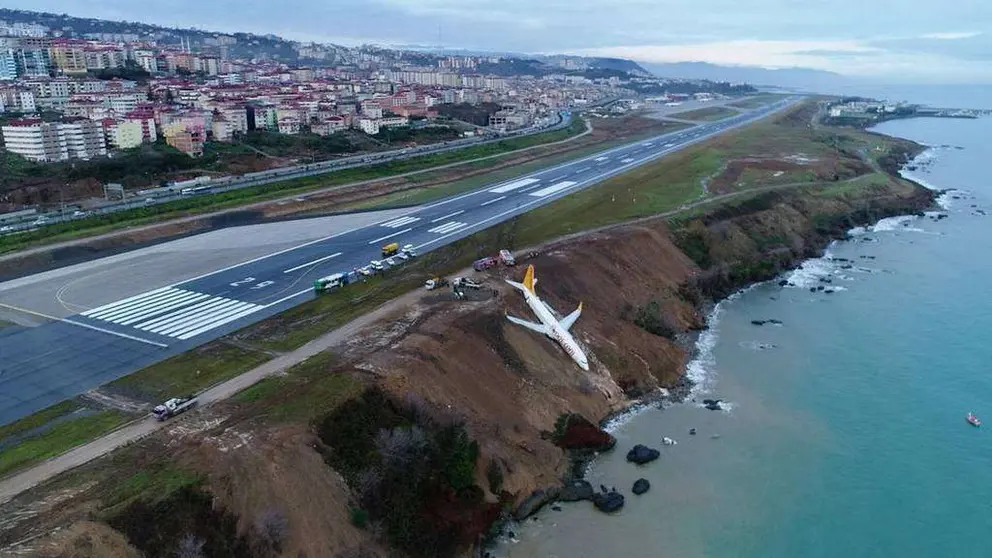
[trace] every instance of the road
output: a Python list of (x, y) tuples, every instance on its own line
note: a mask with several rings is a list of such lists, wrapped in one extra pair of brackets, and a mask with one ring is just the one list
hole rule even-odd
[[(266, 377), (281, 373), (317, 354), (346, 341), (364, 328), (382, 319), (410, 303), (420, 296), (420, 292), (413, 292), (396, 299), (293, 351), (263, 364), (253, 370), (224, 382), (206, 391), (199, 396), (199, 404), (203, 406), (230, 397)], [(107, 454), (122, 446), (140, 439), (170, 423), (161, 423), (149, 416), (133, 422), (107, 435), (50, 460), (0, 481), (0, 503), (6, 502), (18, 494), (60, 474)], [(752, 195), (756, 192), (806, 186), (806, 182), (788, 185), (779, 185), (725, 194), (704, 199), (661, 214), (640, 220), (644, 221), (673, 216), (710, 204), (740, 196)], [(612, 225), (599, 230), (631, 225), (626, 223), (619, 225)]]
[[(349, 169), (400, 161), (417, 157), (484, 145), (514, 138), (567, 128), (572, 122), (571, 113), (563, 112), (555, 115), (556, 120), (496, 136), (480, 136), (421, 146), (334, 159), (326, 161), (278, 168), (241, 175), (221, 177), (202, 184), (186, 185), (190, 187), (203, 187), (204, 191), (213, 194), (277, 183)], [(11, 234), (69, 221), (84, 219), (90, 214), (108, 214), (176, 201), (187, 197), (184, 187), (162, 187), (137, 192), (136, 196), (114, 203), (106, 203), (85, 213), (61, 211), (25, 216), (20, 221), (4, 222), (3, 234)]]
[(331, 186), (285, 197), (257, 202), (208, 213), (203, 213), (140, 226), (136, 226), (100, 235), (92, 236), (20, 250), (9, 254), (0, 255), (0, 261), (19, 259), (28, 255), (45, 253), (60, 249), (86, 245), (95, 241), (104, 240), (124, 235), (132, 235), (136, 233), (164, 226), (218, 217), (223, 215), (262, 208), (298, 199), (404, 178), (455, 168), (493, 159), (515, 155), (575, 141), (590, 134), (593, 128), (587, 124), (585, 131), (556, 142), (543, 143), (504, 153), (499, 153), (398, 174), (356, 182)]
[(77, 314), (63, 318), (1, 302), (6, 311), (20, 311), (50, 322), (34, 328), (0, 328), (0, 424), (7, 423), (272, 316), (314, 298), (311, 283), (319, 277), (352, 270), (379, 257), (380, 246), (389, 243), (413, 244), (420, 253), (433, 250), (677, 151), (752, 122), (796, 103), (794, 98), (734, 117), (617, 147), (503, 183), (494, 184), (364, 226), (327, 235), (173, 283), (156, 282), (152, 277), (141, 282), (137, 294), (119, 293), (119, 299), (91, 308), (77, 308)]

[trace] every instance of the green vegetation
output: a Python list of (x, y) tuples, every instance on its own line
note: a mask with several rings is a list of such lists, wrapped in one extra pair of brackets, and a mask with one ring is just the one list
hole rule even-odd
[(105, 411), (62, 422), (56, 425), (46, 432), (19, 443), (0, 452), (0, 477), (59, 455), (72, 448), (87, 442), (119, 427), (131, 419), (128, 415), (115, 411)]
[(108, 384), (111, 389), (147, 401), (156, 403), (169, 398), (201, 391), (208, 387), (246, 372), (269, 360), (269, 355), (226, 344), (221, 341), (216, 341), (187, 353), (181, 354)]
[(634, 324), (651, 334), (671, 340), (675, 339), (677, 332), (668, 321), (663, 311), (660, 303), (656, 300), (651, 300), (647, 305), (634, 309), (629, 309), (627, 313)]
[(361, 393), (363, 385), (346, 374), (332, 371), (336, 361), (333, 354), (325, 352), (317, 355), (289, 369), (285, 375), (269, 377), (237, 394), (233, 400), (238, 403), (249, 404), (252, 416), (262, 417), (277, 422), (294, 421), (309, 422), (332, 411), (345, 401), (350, 399)]
[[(392, 545), (415, 557), (437, 557), (454, 556), (459, 549), (475, 541), (483, 518), (495, 519), (499, 512), (499, 504), (486, 504), (483, 490), (474, 484), (474, 473), (479, 454), (478, 444), (470, 438), (462, 426), (452, 425), (448, 419), (428, 416), (426, 404), (412, 400), (400, 405), (389, 399), (385, 393), (373, 388), (340, 406), (317, 424), (317, 432), (322, 441), (333, 449), (324, 456), (330, 465), (343, 476), (356, 491), (361, 510), (371, 519), (382, 523), (387, 537)], [(364, 514), (352, 511), (353, 522), (365, 520)]]
[(138, 472), (123, 480), (116, 483), (110, 493), (101, 500), (107, 514), (111, 514), (134, 501), (140, 499), (152, 504), (159, 502), (168, 498), (181, 488), (196, 486), (203, 480), (201, 476), (164, 462), (153, 462), (145, 466)]
[[(67, 223), (51, 225), (28, 233), (0, 237), (0, 254), (37, 246), (102, 234), (131, 227), (187, 216), (228, 209), (252, 203), (293, 196), (325, 188), (382, 179), (403, 174), (430, 170), (436, 167), (455, 164), (483, 157), (497, 156), (541, 144), (564, 140), (585, 131), (585, 122), (576, 118), (568, 128), (469, 148), (376, 165), (237, 190), (208, 196), (201, 196), (105, 215), (100, 215)], [(16, 166), (21, 164), (34, 165), (18, 157), (0, 150), (0, 156), (13, 157), (11, 164)], [(182, 155), (188, 161), (198, 161)]]
[(690, 111), (677, 113), (669, 115), (670, 117), (696, 121), (716, 121), (738, 115), (737, 111), (723, 107), (717, 106), (713, 106)]
[(80, 408), (79, 404), (72, 400), (67, 400), (47, 408), (9, 424), (0, 427), (0, 442), (12, 437), (20, 435), (45, 425), (52, 421), (68, 415)]
[(128, 541), (141, 551), (143, 556), (152, 558), (196, 557), (207, 556), (213, 558), (240, 558), (248, 556), (274, 555), (253, 553), (247, 536), (239, 533), (237, 517), (225, 510), (215, 506), (213, 495), (196, 485), (184, 485), (176, 489), (166, 498), (151, 503), (144, 499), (136, 499), (124, 506), (119, 506), (120, 512), (109, 518), (108, 523), (127, 537)]

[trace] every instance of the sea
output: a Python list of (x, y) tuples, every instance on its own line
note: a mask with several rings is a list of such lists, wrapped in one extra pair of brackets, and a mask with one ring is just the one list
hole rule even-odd
[[(950, 191), (940, 198), (944, 220), (936, 215), (889, 218), (830, 245), (824, 258), (812, 259), (785, 276), (795, 287), (770, 282), (748, 288), (716, 306), (688, 373), (697, 384), (691, 402), (664, 407), (650, 406), (611, 425), (618, 448), (592, 462), (586, 478), (596, 487), (615, 488), (626, 495), (626, 506), (616, 515), (601, 514), (588, 502), (559, 505), (511, 527), (494, 552), (501, 557), (698, 557), (733, 558), (975, 557), (992, 555), (992, 176), (992, 117), (973, 120), (915, 119), (883, 123), (875, 131), (930, 145), (905, 175), (931, 188)], [(638, 442), (660, 449), (661, 459), (641, 467), (625, 462), (626, 451)], [(636, 479), (648, 479), (652, 488), (640, 497), (630, 493)], [(700, 405), (703, 398), (722, 399), (725, 410), (712, 412)], [(992, 109), (992, 91), (964, 106)], [(965, 422), (969, 411), (989, 422), (982, 429)], [(954, 106), (935, 97), (919, 101)], [(771, 319), (782, 323), (755, 325), (751, 321)], [(913, 91), (904, 91), (902, 98), (913, 101)], [(678, 443), (663, 447), (666, 435)]]

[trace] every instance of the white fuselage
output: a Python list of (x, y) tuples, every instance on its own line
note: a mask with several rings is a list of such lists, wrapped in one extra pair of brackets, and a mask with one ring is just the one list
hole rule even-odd
[(559, 344), (572, 359), (584, 370), (589, 370), (588, 360), (571, 333), (562, 327), (552, 311), (540, 298), (528, 291), (524, 291), (525, 300), (538, 319), (547, 329), (547, 335)]

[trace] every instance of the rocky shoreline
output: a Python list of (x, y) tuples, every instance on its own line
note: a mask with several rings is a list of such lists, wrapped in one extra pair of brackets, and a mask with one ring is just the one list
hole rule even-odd
[[(713, 308), (721, 301), (744, 289), (771, 280), (787, 271), (796, 269), (810, 258), (822, 257), (831, 242), (848, 238), (848, 231), (857, 226), (871, 225), (885, 218), (901, 215), (916, 214), (936, 208), (936, 199), (941, 193), (909, 179), (901, 177), (918, 188), (916, 192), (904, 200), (873, 210), (855, 210), (832, 222), (830, 227), (818, 227), (816, 233), (806, 240), (815, 243), (783, 260), (779, 257), (772, 272), (755, 277), (745, 276), (746, 280), (728, 283), (712, 280), (712, 276), (705, 275), (693, 285), (686, 286), (701, 290), (704, 296), (694, 301), (697, 312), (708, 317)], [(513, 537), (510, 519), (521, 522), (535, 514), (545, 506), (561, 502), (590, 501), (603, 512), (610, 513), (622, 506), (622, 495), (614, 488), (609, 490), (604, 486), (598, 491), (583, 479), (589, 465), (601, 451), (611, 451), (616, 440), (609, 448), (596, 447), (570, 448), (566, 450), (570, 464), (561, 484), (536, 491), (513, 511), (512, 517), (504, 517), (497, 532)], [(652, 391), (634, 399), (624, 409), (611, 413), (599, 422), (599, 430), (606, 435), (617, 422), (648, 408), (683, 403), (691, 397), (695, 383), (683, 373), (676, 383), (663, 389)], [(894, 177), (926, 149), (914, 143), (913, 147), (902, 150), (894, 161), (889, 161), (886, 170)], [(709, 326), (704, 324), (702, 328), (681, 333), (677, 340), (680, 346), (691, 347), (691, 358), (697, 358), (699, 334)], [(774, 319), (761, 322), (776, 324)], [(817, 215), (809, 215), (810, 220), (817, 219)], [(638, 491), (646, 491), (645, 487), (639, 486)], [(620, 498), (611, 497), (616, 492)], [(719, 409), (718, 403), (712, 408)]]

